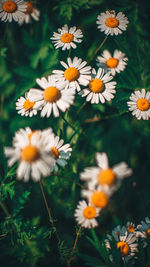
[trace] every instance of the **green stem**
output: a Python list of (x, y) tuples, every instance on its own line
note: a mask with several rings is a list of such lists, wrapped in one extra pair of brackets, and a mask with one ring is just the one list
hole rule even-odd
[[(80, 229), (79, 227), (78, 231), (76, 235), (76, 238), (73, 246), (71, 254), (73, 254), (74, 251), (77, 245), (77, 244), (79, 237), (82, 226), (80, 226)], [(70, 267), (71, 262), (73, 259), (73, 257), (72, 257), (68, 260), (67, 265), (67, 267)]]
[(1, 207), (3, 211), (6, 216), (6, 217), (10, 217), (10, 215), (4, 203), (0, 200), (0, 207)]
[(94, 54), (89, 63), (92, 61), (102, 47), (108, 38), (107, 34), (103, 41), (100, 45), (96, 50)]

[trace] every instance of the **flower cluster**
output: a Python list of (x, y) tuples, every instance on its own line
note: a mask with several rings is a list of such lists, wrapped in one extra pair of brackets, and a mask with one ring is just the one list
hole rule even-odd
[(31, 22), (31, 17), (38, 22), (40, 14), (39, 10), (36, 9), (31, 1), (17, 0), (2, 0), (0, 3), (0, 17), (1, 21), (7, 22), (12, 22), (12, 20), (16, 21), (20, 25), (22, 25), (24, 22), (27, 23)]
[[(80, 179), (86, 182), (86, 189), (82, 190), (81, 195), (87, 199), (88, 204), (84, 201), (80, 201), (75, 212), (75, 216), (78, 223), (82, 226), (88, 228), (92, 228), (97, 226), (98, 224), (95, 218), (99, 215), (100, 211), (108, 205), (109, 200), (112, 195), (119, 187), (121, 183), (122, 179), (131, 175), (132, 171), (124, 161), (112, 167), (113, 168), (109, 167), (108, 157), (107, 157), (106, 153), (97, 153), (96, 156), (97, 166), (89, 167), (85, 168), (85, 169), (80, 175)], [(89, 212), (85, 212), (86, 209)]]
[(111, 261), (113, 261), (112, 250), (112, 244), (116, 243), (116, 247), (120, 250), (122, 258), (124, 262), (132, 261), (132, 263), (134, 263), (134, 259), (136, 259), (136, 255), (138, 251), (138, 243), (139, 239), (142, 241), (144, 248), (147, 244), (146, 240), (149, 238), (150, 234), (150, 219), (146, 216), (145, 221), (141, 221), (140, 225), (135, 226), (135, 224), (131, 222), (127, 222), (126, 226), (121, 227), (120, 225), (119, 225), (112, 230), (112, 235), (107, 234), (107, 238), (105, 239), (105, 243), (106, 247), (109, 251), (109, 256)]
[(16, 162), (19, 162), (17, 173), (17, 177), (19, 180), (23, 179), (26, 183), (31, 176), (34, 181), (39, 181), (43, 177), (49, 176), (52, 171), (58, 171), (58, 167), (60, 166), (64, 167), (67, 163), (67, 159), (70, 157), (72, 149), (69, 144), (64, 144), (64, 140), (54, 134), (52, 129), (50, 128), (43, 130), (32, 130), (28, 127), (24, 129), (21, 129), (15, 133), (13, 140), (13, 147), (5, 147), (5, 155), (9, 158), (8, 165), (11, 166)]

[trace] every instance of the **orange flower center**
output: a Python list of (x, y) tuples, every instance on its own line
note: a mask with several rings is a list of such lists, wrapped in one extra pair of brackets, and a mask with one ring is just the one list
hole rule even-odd
[(119, 21), (115, 18), (113, 17), (109, 17), (111, 18), (107, 18), (105, 22), (106, 26), (111, 28), (115, 28), (119, 25)]
[(109, 69), (110, 68), (116, 68), (118, 64), (119, 60), (118, 62), (118, 59), (112, 57), (110, 58), (106, 61), (106, 64)]
[(135, 229), (134, 228), (132, 225), (128, 225), (127, 228), (128, 232), (133, 233)]
[(30, 142), (32, 135), (37, 131), (34, 130), (32, 131), (30, 131), (32, 132), (28, 134), (28, 138)]
[(91, 206), (87, 206), (83, 211), (83, 214), (86, 219), (91, 219), (95, 217), (96, 217), (96, 209), (95, 208)]
[(147, 111), (149, 108), (150, 104), (148, 100), (144, 98), (140, 98), (139, 100), (138, 98), (137, 105), (138, 109), (142, 111)]
[(59, 157), (59, 153), (58, 149), (57, 149), (54, 147), (52, 147), (51, 150), (53, 155), (55, 159), (58, 159)]
[(89, 86), (90, 90), (94, 93), (98, 93), (102, 92), (104, 88), (104, 84), (100, 79), (96, 78), (96, 79), (91, 80), (89, 84)]
[(98, 180), (99, 184), (103, 185), (107, 185), (110, 186), (114, 184), (116, 180), (116, 176), (113, 170), (108, 168), (108, 169), (100, 171), (98, 175)]
[(79, 69), (77, 69), (73, 67), (69, 67), (69, 68), (65, 70), (64, 75), (65, 79), (70, 81), (71, 82), (77, 80), (79, 78), (80, 74), (78, 70)]
[(121, 252), (121, 254), (123, 257), (127, 255), (128, 255), (130, 249), (128, 244), (126, 242), (122, 241), (118, 242), (117, 243), (117, 248), (119, 248)]
[(3, 6), (2, 6), (4, 11), (8, 13), (12, 13), (16, 11), (17, 9), (17, 4), (13, 1), (7, 1), (5, 2), (4, 2)]
[(26, 11), (23, 13), (27, 14), (31, 14), (32, 13), (34, 8), (31, 2), (29, 1), (28, 0), (25, 4), (27, 7)]
[(57, 101), (61, 97), (61, 93), (60, 92), (57, 88), (52, 86), (53, 87), (49, 87), (45, 89), (43, 95), (44, 99), (46, 102), (50, 102), (52, 103)]
[(104, 192), (100, 191), (98, 192), (94, 192), (91, 197), (91, 200), (92, 204), (96, 206), (97, 207), (102, 208), (106, 207), (106, 206), (108, 203), (108, 198), (106, 194)]
[(32, 162), (37, 160), (38, 158), (39, 160), (40, 154), (39, 150), (36, 146), (30, 145), (26, 146), (21, 152), (21, 156), (22, 160), (26, 161), (27, 162)]
[(32, 110), (35, 103), (36, 102), (31, 102), (27, 99), (24, 103), (24, 107), (26, 110), (26, 111), (30, 110), (31, 111)]
[(74, 35), (70, 33), (66, 33), (61, 36), (61, 41), (64, 43), (71, 43), (73, 41), (74, 37)]
[(150, 235), (150, 228), (146, 231), (147, 235)]

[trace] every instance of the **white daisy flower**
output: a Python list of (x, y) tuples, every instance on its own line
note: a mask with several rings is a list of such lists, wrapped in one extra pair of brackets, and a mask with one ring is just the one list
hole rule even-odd
[(117, 15), (114, 10), (110, 10), (109, 12), (108, 9), (105, 13), (103, 12), (98, 15), (96, 23), (98, 24), (98, 29), (103, 32), (107, 35), (117, 35), (122, 33), (122, 31), (125, 31), (129, 22), (127, 17), (121, 12), (120, 11)]
[(46, 135), (45, 137), (47, 144), (47, 151), (50, 151), (55, 159), (56, 161), (56, 163), (54, 167), (53, 168), (54, 171), (58, 171), (58, 166), (64, 167), (67, 163), (67, 161), (71, 155), (72, 149), (70, 146), (70, 144), (64, 144), (64, 140), (62, 138), (61, 140), (59, 136), (56, 136), (52, 133), (48, 133), (47, 137)]
[(58, 32), (59, 33), (54, 32), (53, 37), (49, 38), (53, 40), (54, 46), (57, 48), (55, 49), (62, 47), (62, 50), (70, 49), (72, 46), (72, 48), (76, 48), (77, 47), (75, 43), (81, 43), (83, 35), (81, 30), (76, 28), (75, 26), (70, 28), (69, 30), (68, 25), (65, 24), (62, 28), (61, 30), (59, 27)]
[(39, 21), (40, 13), (40, 11), (34, 7), (33, 3), (30, 1), (26, 1), (25, 4), (27, 8), (25, 12), (24, 11), (25, 16), (23, 17), (18, 21), (19, 25), (21, 25), (25, 22), (27, 24), (31, 22), (31, 18), (32, 18), (37, 21)]
[(87, 189), (82, 190), (81, 193), (82, 197), (86, 198), (91, 205), (95, 206), (95, 207), (100, 209), (100, 210), (104, 208), (108, 205), (109, 199), (112, 195), (114, 192), (113, 188), (109, 188), (105, 186), (99, 186), (95, 189), (92, 188), (92, 187), (86, 190)]
[(52, 75), (48, 77), (48, 80), (44, 77), (40, 79), (36, 79), (37, 84), (44, 90), (37, 89), (31, 88), (28, 94), (28, 96), (30, 101), (36, 102), (36, 106), (37, 108), (41, 108), (41, 117), (46, 117), (44, 116), (50, 117), (50, 116), (52, 112), (55, 117), (59, 117), (59, 109), (63, 112), (65, 112), (70, 106), (73, 102), (75, 97), (75, 90), (71, 87), (67, 90), (65, 90), (64, 85), (65, 84), (61, 84), (56, 81), (54, 76)]
[[(147, 216), (145, 219), (145, 221), (141, 221), (141, 224), (137, 225), (137, 231), (136, 233), (137, 237), (141, 237), (141, 238), (145, 239), (149, 237), (150, 237), (150, 220)], [(144, 246), (146, 246), (147, 243), (145, 242)]]
[(115, 86), (116, 88), (116, 83), (115, 81), (111, 81), (113, 78), (114, 77), (109, 74), (110, 73), (104, 74), (104, 69), (100, 68), (98, 70), (96, 74), (96, 71), (93, 67), (92, 72), (92, 77), (90, 81), (89, 80), (88, 88), (83, 89), (79, 94), (83, 97), (86, 97), (86, 101), (91, 102), (91, 104), (98, 104), (99, 102), (104, 103), (105, 103), (105, 100), (109, 101), (114, 98), (114, 94), (116, 93)]
[(16, 105), (16, 110), (18, 110), (18, 114), (20, 114), (22, 116), (27, 116), (32, 117), (33, 115), (37, 115), (37, 109), (35, 108), (36, 104), (35, 102), (31, 102), (28, 98), (28, 92), (27, 94), (26, 92), (25, 97), (21, 97), (17, 100)]
[(99, 225), (96, 219), (94, 218), (98, 217), (99, 213), (99, 209), (98, 209), (93, 206), (89, 204), (87, 206), (87, 204), (83, 199), (81, 202), (80, 200), (75, 211), (75, 213), (74, 215), (77, 222), (77, 223), (83, 227), (88, 228), (93, 228)]
[(67, 89), (71, 86), (78, 91), (80, 91), (81, 90), (80, 85), (87, 86), (91, 78), (91, 68), (90, 66), (86, 66), (87, 62), (82, 60), (81, 58), (74, 57), (72, 61), (71, 58), (67, 58), (67, 65), (66, 63), (62, 61), (60, 62), (61, 64), (65, 69), (65, 71), (59, 70), (54, 70), (53, 72), (56, 78), (60, 83), (64, 83), (65, 85), (65, 89)]
[(130, 99), (132, 101), (127, 102), (128, 106), (129, 106), (129, 110), (132, 111), (132, 114), (134, 117), (135, 115), (138, 120), (142, 119), (144, 120), (148, 120), (150, 116), (150, 91), (146, 92), (145, 89), (142, 89), (141, 92), (138, 90), (131, 94)]
[(93, 167), (89, 167), (85, 168), (84, 173), (83, 171), (80, 175), (80, 179), (86, 181), (87, 181), (89, 186), (94, 189), (97, 185), (110, 187), (114, 188), (114, 190), (119, 187), (120, 183), (120, 181), (124, 178), (128, 177), (128, 176), (132, 175), (132, 171), (125, 162), (122, 162), (115, 165), (111, 168), (109, 166), (109, 162), (106, 153), (96, 153), (96, 156), (97, 166)]
[(47, 153), (46, 146), (45, 144), (44, 146), (43, 138), (38, 133), (33, 134), (30, 138), (28, 133), (29, 131), (21, 129), (22, 130), (18, 131), (14, 138), (13, 143), (13, 147), (5, 147), (5, 155), (9, 158), (8, 165), (11, 166), (16, 162), (18, 161), (19, 165), (17, 169), (17, 177), (20, 181), (22, 178), (25, 182), (29, 180), (30, 176), (31, 176), (34, 181), (39, 181), (42, 175), (44, 177), (49, 175), (51, 171), (51, 169), (55, 164), (55, 160), (50, 153)]
[(138, 245), (136, 237), (133, 233), (128, 233), (127, 228), (123, 226), (124, 227), (118, 226), (112, 232), (112, 237), (111, 235), (107, 235), (107, 241), (105, 244), (107, 243), (106, 247), (110, 250), (111, 248), (111, 242), (116, 242), (116, 247), (120, 250), (122, 258), (123, 261), (127, 262), (137, 256), (134, 255), (138, 252)]
[(7, 21), (12, 22), (12, 20), (17, 21), (18, 21), (25, 16), (24, 12), (26, 11), (26, 6), (24, 0), (10, 0), (12, 1), (6, 0), (1, 0), (0, 5), (0, 16), (1, 20), (5, 22)]
[(120, 71), (123, 71), (126, 67), (128, 59), (123, 52), (120, 51), (116, 49), (113, 54), (113, 57), (111, 54), (108, 50), (104, 50), (102, 54), (102, 55), (97, 57), (97, 62), (98, 67), (101, 67), (105, 69), (105, 71), (109, 73), (114, 76), (116, 73), (120, 73)]

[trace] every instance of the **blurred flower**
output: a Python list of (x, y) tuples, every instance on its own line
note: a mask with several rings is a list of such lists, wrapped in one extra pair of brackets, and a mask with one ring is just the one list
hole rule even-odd
[[(128, 233), (126, 227), (117, 226), (112, 232), (112, 237), (111, 235), (107, 235), (107, 240), (106, 238), (105, 242), (107, 249), (111, 250), (111, 243), (114, 242), (116, 243), (116, 247), (120, 250), (122, 258), (123, 261), (127, 262), (135, 257), (136, 252), (138, 252), (138, 244), (136, 238), (136, 236), (132, 233)], [(111, 254), (111, 256), (113, 261), (113, 258)], [(109, 252), (111, 253), (111, 251)]]
[(28, 92), (27, 94), (26, 92), (25, 97), (21, 97), (17, 100), (16, 105), (16, 110), (18, 110), (18, 114), (20, 114), (22, 116), (27, 116), (32, 117), (32, 116), (37, 114), (37, 108), (36, 110), (35, 105), (36, 107), (35, 102), (33, 102), (29, 101), (28, 96)]
[(93, 167), (89, 167), (85, 168), (84, 173), (83, 171), (80, 175), (80, 179), (88, 182), (88, 186), (89, 186), (94, 189), (97, 185), (111, 187), (115, 190), (120, 184), (120, 180), (131, 175), (132, 173), (132, 168), (131, 170), (125, 162), (118, 163), (111, 168), (109, 166), (108, 158), (106, 154), (107, 153), (96, 153), (96, 157), (97, 165), (99, 166)]
[(27, 8), (25, 12), (24, 11), (25, 16), (23, 17), (18, 21), (19, 25), (21, 25), (25, 22), (27, 24), (31, 22), (31, 16), (34, 20), (39, 21), (40, 13), (40, 11), (34, 7), (33, 3), (30, 1), (26, 1), (25, 4)]
[(58, 32), (60, 33), (53, 32), (53, 37), (49, 38), (52, 39), (55, 47), (57, 48), (55, 49), (62, 47), (62, 50), (70, 49), (72, 46), (72, 48), (76, 48), (77, 47), (75, 43), (73, 42), (80, 43), (81, 43), (83, 35), (81, 30), (76, 28), (75, 26), (70, 28), (69, 30), (68, 25), (65, 24), (62, 28), (61, 30), (59, 27)]
[(137, 225), (137, 229), (136, 233), (137, 237), (141, 237), (142, 238), (144, 242), (143, 245), (144, 243), (144, 248), (147, 244), (147, 243), (144, 239), (148, 239), (146, 238), (150, 237), (150, 220), (147, 216), (145, 219), (145, 221), (141, 221), (141, 224)]
[(72, 147), (71, 149), (70, 144), (64, 144), (64, 140), (62, 139), (60, 139), (60, 137), (50, 133), (50, 134), (45, 135), (45, 137), (47, 144), (47, 150), (49, 150), (53, 156), (56, 161), (56, 163), (53, 168), (54, 171), (58, 171), (58, 166), (60, 166), (64, 167), (67, 163), (67, 161), (71, 155)]
[(62, 66), (66, 69), (65, 71), (59, 70), (54, 70), (53, 72), (56, 78), (61, 84), (64, 83), (65, 87), (65, 89), (69, 88), (71, 86), (78, 91), (80, 91), (81, 90), (80, 85), (82, 85), (86, 86), (91, 78), (91, 68), (90, 66), (86, 66), (87, 62), (82, 60), (81, 58), (74, 57), (72, 61), (71, 58), (67, 58), (68, 66), (66, 63), (62, 61), (60, 62)]
[(98, 56), (97, 59), (98, 64), (97, 62), (98, 67), (102, 67), (103, 68), (109, 73), (113, 75), (113, 76), (117, 74), (115, 73), (119, 73), (124, 70), (127, 64), (128, 58), (124, 56), (126, 55), (120, 51), (116, 49), (113, 54), (113, 57), (111, 54), (108, 50), (104, 50), (102, 54), (102, 56)]
[(127, 231), (130, 233), (135, 233), (136, 231), (136, 229), (135, 224), (131, 222), (127, 222), (126, 227)]
[(8, 165), (11, 166), (16, 162), (18, 161), (19, 165), (17, 169), (17, 177), (20, 181), (22, 178), (25, 182), (29, 180), (30, 176), (31, 176), (34, 181), (39, 181), (42, 175), (44, 177), (49, 175), (51, 171), (51, 169), (55, 164), (55, 160), (49, 152), (48, 154), (46, 149), (47, 145), (45, 142), (44, 144), (43, 138), (38, 132), (30, 135), (30, 138), (29, 135), (30, 132), (30, 127), (27, 131), (27, 129), (21, 129), (20, 131), (16, 132), (13, 142), (13, 147), (5, 147), (4, 151), (7, 158), (8, 157), (9, 158)]
[(1, 0), (0, 5), (0, 17), (2, 21), (7, 22), (7, 21), (12, 22), (12, 20), (17, 21), (18, 21), (25, 16), (24, 12), (26, 11), (26, 6), (24, 0), (10, 0), (12, 1), (5, 0)]
[(99, 68), (97, 72), (97, 74), (95, 69), (92, 69), (92, 79), (89, 81), (88, 88), (83, 89), (79, 94), (83, 97), (86, 97), (86, 101), (90, 101), (92, 105), (93, 104), (98, 104), (99, 102), (104, 103), (105, 103), (105, 100), (109, 101), (114, 98), (114, 94), (116, 93), (115, 86), (116, 88), (116, 82), (114, 81), (110, 82), (113, 78), (114, 77), (109, 74), (110, 73), (104, 74), (104, 69), (100, 68)]
[(83, 200), (81, 202), (80, 200), (75, 211), (74, 217), (75, 215), (76, 220), (78, 223), (79, 224), (83, 227), (88, 228), (93, 228), (97, 226), (98, 226), (97, 220), (95, 219), (99, 214), (99, 209), (95, 208), (96, 207), (89, 205), (91, 204), (86, 205), (88, 204)]
[(115, 11), (113, 10), (107, 10), (105, 13), (103, 12), (98, 15), (96, 23), (98, 24), (98, 29), (103, 32), (107, 35), (117, 35), (122, 33), (122, 31), (125, 31), (129, 22), (127, 17), (121, 12), (120, 12), (116, 15)]
[(104, 186), (103, 187), (99, 186), (95, 189), (92, 188), (92, 187), (86, 190), (87, 189), (83, 189), (81, 192), (82, 197), (87, 198), (87, 199), (89, 203), (97, 208), (101, 209), (100, 210), (104, 208), (108, 205), (109, 199), (112, 195), (114, 192), (113, 188), (109, 188)]
[(139, 91), (138, 90), (131, 94), (130, 99), (132, 101), (127, 102), (128, 106), (129, 106), (129, 110), (132, 111), (132, 114), (134, 117), (135, 115), (138, 120), (142, 119), (144, 120), (148, 120), (150, 116), (150, 91), (146, 92), (145, 89), (142, 89), (141, 92)]
[(36, 107), (40, 109), (41, 108), (42, 109), (41, 113), (41, 117), (46, 117), (44, 116), (50, 117), (50, 116), (53, 111), (54, 116), (57, 117), (59, 116), (59, 109), (63, 112), (65, 112), (70, 106), (73, 102), (75, 97), (75, 90), (71, 87), (67, 90), (65, 90), (64, 85), (63, 83), (58, 83), (53, 75), (52, 75), (48, 77), (48, 81), (44, 76), (40, 79), (36, 79), (37, 84), (44, 90), (37, 89), (31, 88), (28, 94), (28, 96), (30, 101), (32, 102), (36, 102)]

